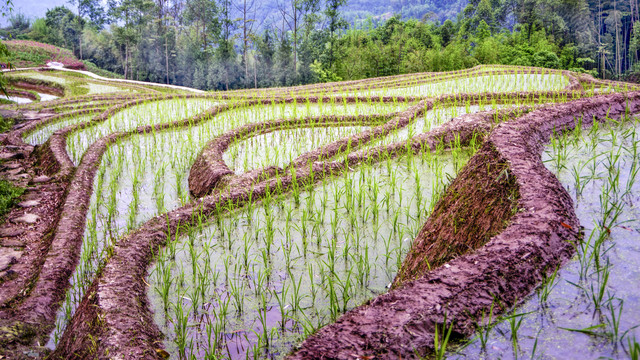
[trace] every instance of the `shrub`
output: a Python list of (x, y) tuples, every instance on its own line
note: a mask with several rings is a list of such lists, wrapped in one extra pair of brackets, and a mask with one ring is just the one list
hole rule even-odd
[(57, 47), (53, 45), (46, 44), (33, 41), (21, 40), (13, 40), (5, 42), (11, 54), (11, 58), (17, 63), (13, 66), (44, 66), (48, 62), (54, 61), (62, 63), (66, 68), (75, 69), (85, 69), (84, 64), (76, 58), (70, 50)]
[(556, 69), (560, 68), (560, 61), (558, 57), (555, 53), (545, 50), (534, 53), (534, 60), (535, 66), (549, 68)]

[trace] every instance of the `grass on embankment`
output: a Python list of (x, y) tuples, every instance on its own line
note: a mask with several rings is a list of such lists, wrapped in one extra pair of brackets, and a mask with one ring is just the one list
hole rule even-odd
[(16, 203), (17, 199), (24, 193), (24, 189), (16, 186), (5, 180), (0, 180), (0, 218), (4, 216)]
[[(15, 204), (17, 199), (24, 193), (24, 189), (19, 187), (14, 186), (9, 182), (5, 180), (0, 180), (0, 218), (4, 216)], [(13, 121), (0, 116), (0, 133), (3, 133), (9, 130), (13, 125)]]

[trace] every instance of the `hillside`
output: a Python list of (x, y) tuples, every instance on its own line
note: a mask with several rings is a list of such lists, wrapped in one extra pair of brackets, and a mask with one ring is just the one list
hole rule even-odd
[(49, 62), (55, 62), (62, 63), (66, 68), (77, 69), (85, 69), (84, 64), (76, 58), (70, 50), (64, 49), (56, 46), (33, 41), (19, 40), (12, 40), (4, 42), (10, 52), (9, 62), (16, 68), (45, 66)]
[[(342, 16), (351, 24), (357, 25), (360, 21), (371, 18), (375, 21), (383, 21), (388, 19), (394, 15), (401, 15), (401, 19), (422, 19), (427, 17), (433, 20), (443, 21), (447, 19), (454, 19), (463, 9), (468, 4), (468, 0), (445, 0), (441, 1), (423, 0), (394, 0), (390, 1), (376, 0), (371, 1), (359, 0), (348, 0), (342, 9)], [(282, 8), (283, 0), (267, 0), (265, 1), (256, 1), (253, 16), (259, 24), (274, 24), (282, 20), (281, 13), (279, 9)]]
[[(434, 13), (437, 20), (453, 19), (467, 4), (468, 0), (446, 0), (442, 1), (424, 0), (396, 0), (388, 1), (376, 0), (372, 1), (356, 0), (349, 0), (344, 7), (344, 16), (350, 23), (354, 23), (357, 19), (365, 19), (369, 17), (383, 19), (394, 14), (401, 14), (404, 19), (411, 18), (420, 19), (427, 14)], [(77, 13), (77, 7), (66, 0), (21, 0), (15, 4), (15, 12), (23, 14), (30, 19), (41, 18), (45, 16), (47, 10), (60, 6), (65, 6)], [(281, 17), (277, 5), (284, 3), (280, 0), (267, 0), (265, 1), (256, 1), (256, 8), (255, 17), (259, 23), (270, 23)], [(8, 19), (3, 17), (0, 26), (8, 26)]]

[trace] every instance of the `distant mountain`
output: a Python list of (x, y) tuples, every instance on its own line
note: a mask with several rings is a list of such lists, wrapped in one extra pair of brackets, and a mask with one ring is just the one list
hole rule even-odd
[(421, 19), (426, 15), (432, 15), (433, 19), (445, 20), (455, 18), (458, 13), (462, 11), (467, 4), (469, 0), (375, 0), (371, 1), (367, 0), (349, 0), (347, 6), (344, 10), (345, 18), (351, 22), (356, 19), (364, 19), (370, 16), (375, 18), (377, 17), (383, 20), (395, 14), (400, 14), (405, 19), (412, 18)]
[[(348, 0), (346, 5), (342, 10), (344, 18), (353, 24), (358, 20), (363, 20), (369, 17), (380, 20), (385, 20), (396, 14), (400, 14), (405, 19), (412, 18), (421, 19), (426, 15), (442, 21), (455, 17), (466, 5), (469, 0)], [(76, 7), (70, 4), (68, 0), (19, 0), (14, 2), (15, 13), (21, 13), (32, 19), (45, 16), (47, 10), (59, 6), (65, 6), (76, 12)], [(277, 23), (282, 19), (277, 4), (287, 0), (255, 0), (256, 10), (255, 16), (259, 24)], [(0, 26), (8, 25), (8, 19), (2, 18), (0, 22)]]
[[(404, 19), (414, 18), (421, 19), (428, 17), (433, 20), (438, 20), (442, 21), (455, 18), (464, 8), (468, 4), (468, 0), (347, 0), (347, 4), (341, 9), (343, 17), (352, 24), (356, 23), (359, 20), (364, 20), (370, 17), (376, 20), (386, 20), (395, 15), (400, 15)], [(276, 23), (282, 19), (277, 5), (289, 0), (256, 0), (256, 12), (255, 16), (260, 24)]]

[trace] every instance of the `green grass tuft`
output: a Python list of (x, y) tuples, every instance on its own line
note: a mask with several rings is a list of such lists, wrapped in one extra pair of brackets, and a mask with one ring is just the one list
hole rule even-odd
[(5, 180), (0, 180), (0, 217), (3, 216), (16, 204), (16, 200), (24, 193), (25, 189), (23, 188), (17, 187)]
[[(8, 119), (1, 116), (0, 117), (0, 133), (3, 133), (8, 131), (12, 128), (14, 124), (12, 119)], [(8, 101), (10, 100), (0, 98), (0, 104), (4, 104), (3, 100), (8, 102), (10, 104), (15, 104), (14, 102)]]

